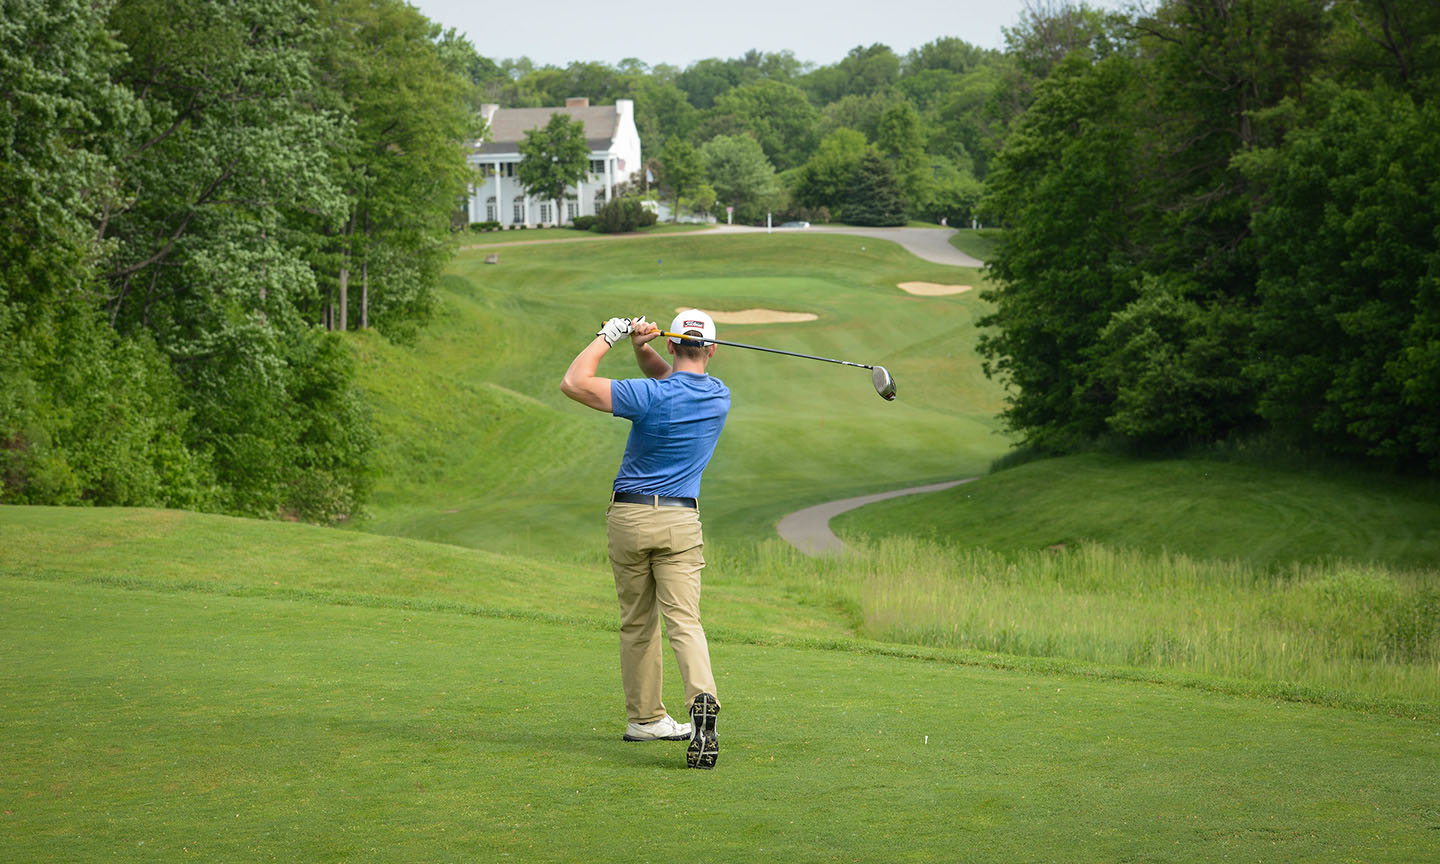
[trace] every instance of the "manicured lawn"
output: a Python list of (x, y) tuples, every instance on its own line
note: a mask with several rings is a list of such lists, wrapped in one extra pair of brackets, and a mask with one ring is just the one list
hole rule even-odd
[(626, 234), (607, 235), (587, 230), (579, 230), (567, 227), (554, 227), (515, 229), (491, 231), (461, 232), (456, 235), (457, 244), (462, 248), (562, 240), (604, 240), (672, 234), (681, 234), (703, 231), (712, 226), (697, 224), (682, 224), (661, 223)]
[(1401, 568), (1435, 569), (1440, 563), (1440, 483), (1385, 475), (1273, 469), (1253, 464), (1197, 459), (1142, 460), (1094, 453), (1027, 463), (930, 496), (893, 499), (839, 517), (832, 525), (849, 534), (935, 536), (957, 545), (998, 549), (1039, 549), (1056, 544), (1104, 543), (1111, 546), (1173, 551), (1194, 557), (1239, 560), (1262, 566), (1337, 558)]
[[(1433, 483), (1195, 459), (1140, 462), (1095, 453), (984, 473), (1010, 446), (996, 419), (1004, 393), (979, 372), (974, 322), (986, 308), (975, 293), (922, 299), (896, 289), (899, 281), (973, 282), (978, 272), (923, 263), (891, 243), (819, 234), (684, 235), (508, 247), (493, 266), (480, 248), (461, 253), (444, 282), (438, 319), (410, 345), (354, 334), (363, 385), (380, 437), (376, 502), (349, 530), (163, 511), (0, 506), (0, 860), (569, 861), (1419, 861), (1433, 856), (1440, 798), (1440, 507)], [(816, 322), (720, 326), (720, 338), (888, 366), (900, 386), (895, 404), (877, 398), (865, 371), (723, 347), (711, 370), (731, 386), (735, 406), (701, 494), (707, 537), (704, 610), (721, 691), (722, 762), (714, 773), (684, 770), (683, 744), (623, 745), (613, 585), (604, 553), (603, 508), (628, 425), (569, 402), (557, 390), (565, 366), (610, 314), (667, 320), (678, 305), (813, 312)], [(981, 478), (943, 493), (876, 504), (835, 521), (851, 548), (844, 556), (805, 559), (773, 535), (780, 515), (819, 501), (968, 475)], [(636, 374), (624, 346), (602, 365), (602, 375)], [(671, 711), (682, 703), (673, 663), (666, 661)]]
[[(589, 556), (603, 545), (601, 513), (629, 426), (584, 408), (559, 394), (558, 379), (601, 321), (613, 315), (642, 315), (667, 322), (681, 304), (735, 311), (755, 307), (816, 313), (820, 320), (796, 324), (722, 325), (720, 338), (887, 366), (898, 381), (900, 398), (891, 404), (876, 397), (867, 371), (722, 346), (710, 370), (732, 388), (733, 409), (703, 487), (704, 519), (713, 539), (764, 539), (789, 510), (862, 489), (880, 489), (977, 473), (1008, 448), (996, 422), (1002, 392), (981, 374), (973, 349), (978, 301), (971, 295), (917, 298), (895, 287), (904, 280), (953, 281), (974, 273), (920, 261), (891, 243), (827, 235), (701, 236), (513, 247), (497, 266), (483, 264), (483, 250), (462, 253), (445, 282), (440, 315), (414, 346), (394, 346), (367, 333), (355, 337), (363, 380), (386, 443), (378, 455), (381, 477), (368, 530), (538, 556)], [(601, 374), (622, 378), (638, 374), (628, 347), (607, 356)]]
[[(684, 770), (682, 743), (623, 744), (614, 634), (598, 628), (371, 602), (361, 595), (323, 600), (285, 594), (283, 585), (238, 596), (199, 590), (163, 590), (6, 575), (0, 582), (0, 649), (11, 659), (0, 673), (5, 742), (0, 751), (6, 860), (477, 860), (948, 860), (963, 848), (965, 860), (1420, 860), (1433, 842), (1440, 748), (1433, 723), (1140, 684), (996, 670), (838, 650), (768, 647), (716, 640), (713, 649), (723, 701), (721, 763), (713, 773)], [(670, 705), (681, 704), (671, 667)]]
[(1003, 229), (962, 229), (957, 230), (949, 239), (950, 243), (958, 249), (982, 261), (988, 261), (1004, 237)]

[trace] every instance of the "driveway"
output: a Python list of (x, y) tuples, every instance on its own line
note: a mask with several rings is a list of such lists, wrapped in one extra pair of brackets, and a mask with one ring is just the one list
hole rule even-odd
[(969, 478), (845, 499), (813, 506), (790, 514), (782, 518), (777, 527), (780, 536), (804, 554), (811, 556), (840, 552), (844, 548), (843, 544), (830, 529), (829, 524), (834, 517), (867, 504), (907, 495), (937, 492), (977, 479)]

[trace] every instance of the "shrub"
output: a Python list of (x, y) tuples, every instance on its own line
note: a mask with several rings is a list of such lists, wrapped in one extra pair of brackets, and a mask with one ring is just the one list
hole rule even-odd
[(572, 221), (572, 227), (577, 230), (583, 230), (585, 231), (594, 230), (597, 221), (597, 217), (593, 215), (584, 215), (575, 217)]
[(497, 221), (484, 221), (482, 222), (471, 222), (468, 229), (472, 232), (487, 232), (501, 229), (501, 223)]
[[(643, 224), (655, 225), (655, 215), (645, 209), (638, 199), (631, 197), (625, 197), (609, 201), (597, 214), (595, 229), (602, 233), (616, 233), (634, 231)], [(643, 222), (648, 215), (649, 223)]]

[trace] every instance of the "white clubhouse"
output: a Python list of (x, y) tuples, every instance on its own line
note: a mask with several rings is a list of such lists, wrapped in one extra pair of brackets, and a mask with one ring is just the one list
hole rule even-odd
[[(498, 222), (504, 227), (567, 224), (579, 215), (593, 215), (614, 196), (616, 187), (632, 180), (641, 168), (641, 142), (634, 121), (634, 100), (621, 99), (613, 106), (590, 106), (587, 98), (571, 98), (563, 108), (531, 108), (503, 109), (494, 104), (482, 105), (482, 114), (489, 128), (489, 136), (468, 159), (478, 168), (483, 180), (471, 189), (468, 207), (469, 222)], [(524, 140), (525, 132), (545, 126), (554, 113), (564, 113), (583, 124), (590, 153), (590, 173), (568, 191), (562, 214), (553, 212), (555, 202), (527, 196), (516, 175), (521, 158), (518, 144)]]

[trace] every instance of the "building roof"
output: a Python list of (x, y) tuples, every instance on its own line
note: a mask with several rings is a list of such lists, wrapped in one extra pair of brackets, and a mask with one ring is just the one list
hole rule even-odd
[(583, 123), (588, 147), (593, 151), (604, 151), (610, 148), (615, 137), (620, 115), (615, 105), (588, 107), (497, 109), (490, 121), (490, 136), (476, 152), (483, 154), (506, 154), (518, 152), (518, 143), (523, 140), (526, 131), (545, 126), (554, 113), (563, 113)]

